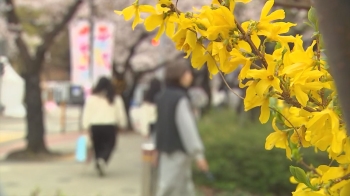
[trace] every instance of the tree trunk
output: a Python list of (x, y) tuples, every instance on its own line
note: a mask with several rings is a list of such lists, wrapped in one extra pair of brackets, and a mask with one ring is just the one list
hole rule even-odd
[(350, 135), (350, 131), (349, 127), (350, 123), (350, 104), (349, 100), (350, 96), (349, 88), (350, 84), (350, 80), (349, 76), (350, 72), (350, 23), (348, 19), (350, 18), (350, 2), (347, 0), (333, 0), (331, 1), (314, 1), (315, 6), (317, 15), (319, 21), (321, 34), (323, 35), (325, 46), (331, 73), (334, 78), (342, 111), (343, 113), (345, 122), (348, 126), (347, 131), (348, 135)]
[(44, 123), (44, 116), (43, 112), (41, 92), (40, 81), (40, 75), (39, 71), (34, 73), (24, 75), (25, 85), (25, 102), (27, 114), (26, 116), (27, 124), (27, 150), (34, 153), (47, 152), (46, 145), (44, 139), (45, 134)]
[(125, 93), (123, 97), (125, 105), (125, 107), (128, 119), (128, 128), (131, 129), (132, 129), (131, 119), (130, 117), (130, 113), (129, 113), (131, 102), (139, 80), (141, 78), (142, 74), (137, 74), (137, 72), (134, 76), (134, 80), (132, 85), (130, 89), (128, 89), (126, 93)]

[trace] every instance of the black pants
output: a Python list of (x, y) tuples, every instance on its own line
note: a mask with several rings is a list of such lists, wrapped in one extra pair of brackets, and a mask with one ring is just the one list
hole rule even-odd
[(91, 126), (91, 138), (95, 154), (95, 158), (96, 160), (100, 158), (104, 159), (107, 163), (113, 151), (116, 144), (117, 131), (117, 127), (113, 125), (95, 125)]

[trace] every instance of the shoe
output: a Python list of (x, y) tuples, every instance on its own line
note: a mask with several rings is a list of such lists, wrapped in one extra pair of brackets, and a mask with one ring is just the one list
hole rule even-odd
[(106, 168), (106, 163), (102, 158), (98, 158), (100, 159), (97, 159), (97, 163), (96, 167), (97, 165), (97, 169), (99, 173), (99, 175), (102, 176), (100, 177), (105, 176)]

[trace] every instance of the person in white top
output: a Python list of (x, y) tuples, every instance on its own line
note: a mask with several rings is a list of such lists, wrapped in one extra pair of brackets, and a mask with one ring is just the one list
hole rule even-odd
[(89, 130), (94, 151), (95, 155), (96, 164), (96, 168), (101, 176), (105, 175), (105, 169), (108, 162), (116, 144), (117, 134), (119, 128), (125, 128), (127, 124), (127, 118), (123, 101), (121, 97), (115, 95), (115, 91), (111, 80), (105, 77), (102, 77), (94, 88), (91, 95), (88, 97), (84, 106), (82, 123), (85, 130)]
[(161, 92), (161, 90), (162, 86), (160, 81), (156, 78), (155, 78), (151, 80), (149, 88), (147, 90), (144, 95), (144, 100), (140, 107), (140, 109), (143, 113), (141, 121), (141, 126), (140, 130), (142, 135), (146, 136), (151, 139), (154, 135), (154, 125), (156, 121), (157, 117), (157, 109), (155, 103), (155, 98), (157, 94)]

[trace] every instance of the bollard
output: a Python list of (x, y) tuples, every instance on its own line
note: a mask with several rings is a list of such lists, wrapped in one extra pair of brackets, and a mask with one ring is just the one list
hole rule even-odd
[(63, 100), (60, 104), (61, 108), (61, 116), (60, 121), (61, 129), (61, 133), (65, 133), (66, 131), (66, 108), (67, 106), (65, 102)]
[(153, 165), (153, 162), (155, 150), (155, 145), (152, 143), (144, 143), (142, 146), (142, 156), (143, 162), (142, 181), (142, 196), (153, 196), (155, 195), (156, 185), (156, 169)]

